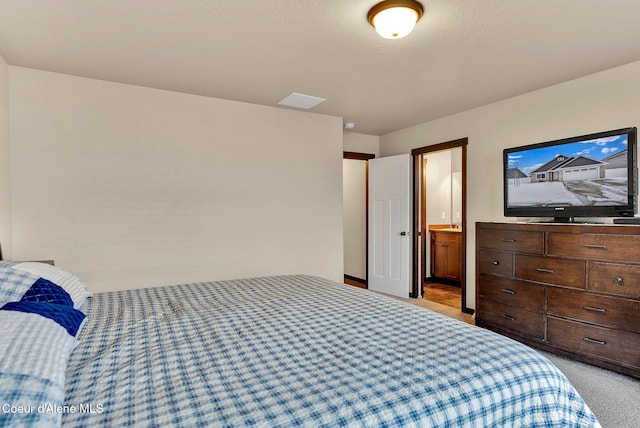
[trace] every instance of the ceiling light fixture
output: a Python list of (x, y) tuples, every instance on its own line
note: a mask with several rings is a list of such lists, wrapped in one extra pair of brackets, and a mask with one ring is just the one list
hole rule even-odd
[(398, 39), (406, 36), (412, 31), (424, 12), (422, 4), (414, 0), (384, 0), (371, 8), (367, 15), (369, 23), (374, 27), (380, 36), (389, 39)]

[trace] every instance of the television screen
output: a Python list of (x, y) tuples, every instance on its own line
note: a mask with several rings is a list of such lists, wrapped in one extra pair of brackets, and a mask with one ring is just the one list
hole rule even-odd
[(635, 178), (636, 128), (627, 128), (617, 130), (512, 148), (504, 150), (504, 178), (505, 216), (524, 216), (528, 217), (545, 216), (559, 217), (565, 220), (575, 216), (585, 217), (616, 216), (633, 216), (635, 209)]

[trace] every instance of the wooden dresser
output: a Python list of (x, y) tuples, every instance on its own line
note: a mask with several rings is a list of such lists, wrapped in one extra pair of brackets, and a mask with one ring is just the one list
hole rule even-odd
[(508, 336), (532, 346), (640, 378), (640, 226), (624, 225), (583, 225), (512, 223), (476, 223), (476, 324)]

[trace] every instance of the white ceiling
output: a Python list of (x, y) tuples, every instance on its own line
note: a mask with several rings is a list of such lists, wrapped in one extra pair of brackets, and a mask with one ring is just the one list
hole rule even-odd
[(426, 13), (412, 34), (401, 40), (381, 39), (367, 22), (366, 13), (378, 1), (372, 0), (0, 0), (0, 52), (9, 64), (143, 86), (274, 106), (292, 91), (328, 99), (310, 111), (343, 117), (345, 122), (355, 122), (354, 132), (379, 135), (620, 65), (640, 60), (640, 0), (422, 0)]

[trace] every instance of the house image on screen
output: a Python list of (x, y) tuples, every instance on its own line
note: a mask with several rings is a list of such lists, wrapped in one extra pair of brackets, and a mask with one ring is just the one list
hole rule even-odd
[(525, 183), (528, 182), (528, 177), (523, 171), (518, 168), (509, 168), (507, 171), (507, 179), (510, 185), (517, 185), (521, 183)]
[(605, 178), (627, 178), (627, 150), (623, 151), (615, 154), (603, 159), (606, 164), (605, 167)]
[(558, 155), (551, 160), (532, 172), (530, 176), (531, 183), (553, 181), (558, 181), (562, 182), (580, 180), (596, 179), (605, 177), (605, 162), (596, 160), (585, 156), (572, 156)]

